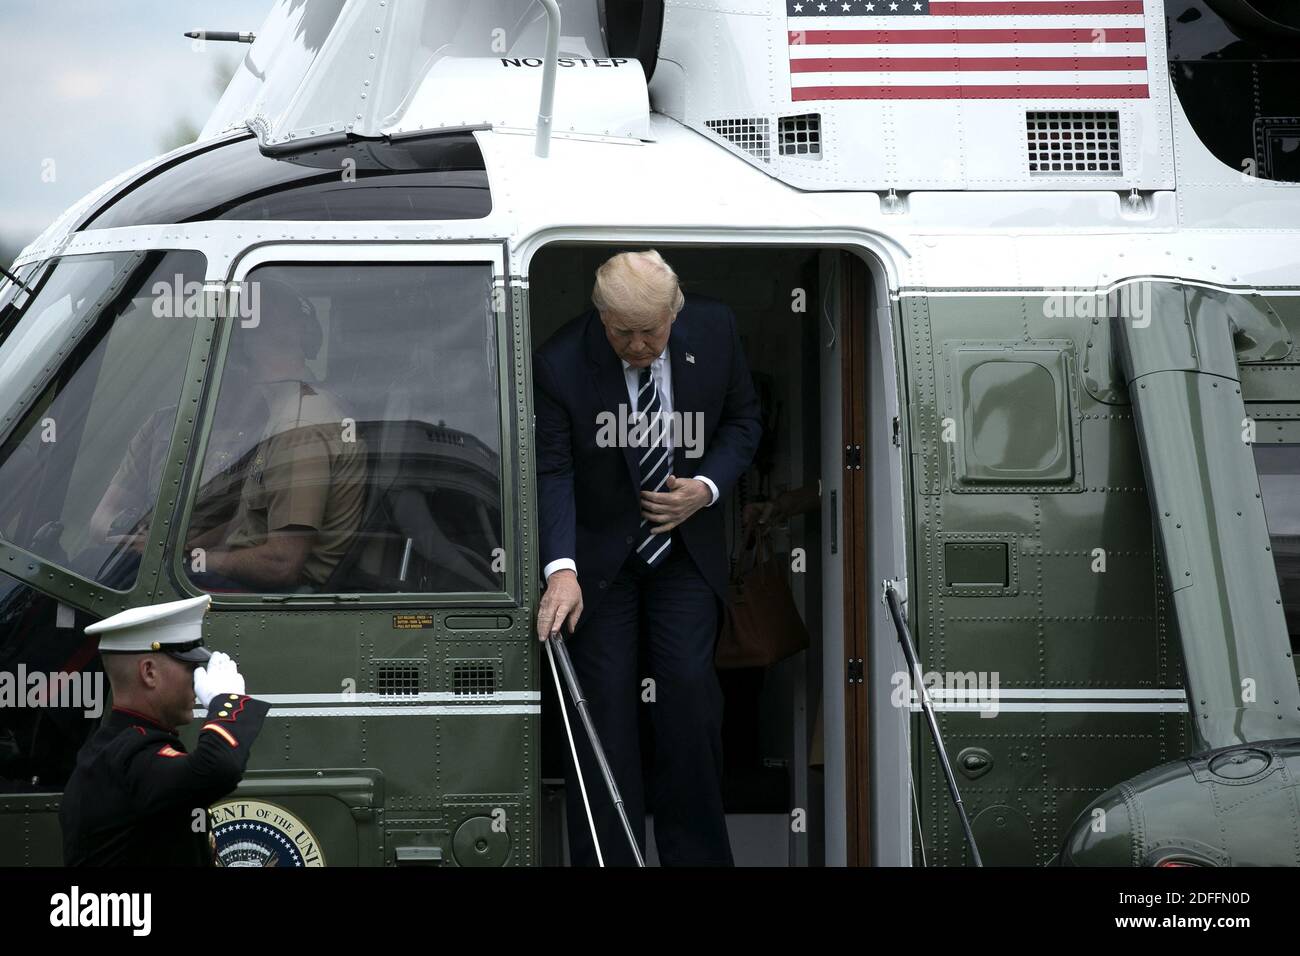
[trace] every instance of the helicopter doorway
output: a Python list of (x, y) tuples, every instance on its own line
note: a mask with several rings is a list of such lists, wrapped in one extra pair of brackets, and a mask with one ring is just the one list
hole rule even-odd
[[(807, 649), (765, 667), (720, 667), (718, 676), (723, 692), (724, 807), (734, 860), (739, 866), (806, 866), (869, 862), (867, 692), (856, 668), (866, 658), (867, 578), (865, 468), (846, 462), (846, 447), (862, 453), (866, 404), (863, 316), (868, 315), (869, 272), (860, 259), (845, 252), (807, 247), (700, 247), (665, 243), (616, 245), (555, 242), (538, 251), (529, 266), (528, 306), (531, 346), (535, 350), (569, 320), (591, 309), (591, 289), (597, 267), (616, 252), (656, 248), (677, 272), (684, 291), (717, 299), (731, 307), (762, 408), (764, 435), (752, 467), (722, 503), (733, 570), (744, 561), (746, 533), (765, 518), (775, 566), (787, 570), (786, 581), (808, 636)], [(560, 866), (569, 862), (564, 800), (582, 798), (568, 785), (572, 767), (552, 685), (543, 673), (541, 863)], [(652, 802), (647, 794), (647, 864), (656, 865)], [(649, 771), (653, 739), (648, 720), (642, 720), (641, 759)], [(609, 799), (600, 782), (586, 781), (592, 800)]]

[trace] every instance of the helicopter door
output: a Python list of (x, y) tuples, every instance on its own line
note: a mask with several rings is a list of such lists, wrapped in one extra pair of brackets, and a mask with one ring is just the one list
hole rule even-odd
[[(519, 334), (505, 308), (502, 248), (498, 243), (403, 245), (288, 244), (259, 247), (238, 260), (217, 353), (218, 373), (205, 405), (171, 569), (180, 591), (212, 594), (209, 641), (234, 652), (256, 695), (270, 700), (280, 746), (253, 752), (257, 798), (278, 805), (316, 835), (326, 863), (432, 862), (493, 865), (521, 860), (531, 824), (534, 771), (525, 757), (540, 705), (530, 686), (533, 664), (524, 594), (519, 446), (525, 408), (516, 391), (523, 378), (512, 347)], [(355, 799), (356, 769), (378, 773), (366, 799), (383, 812), (387, 840), (364, 838), (348, 802)], [(264, 770), (299, 772), (283, 782)]]

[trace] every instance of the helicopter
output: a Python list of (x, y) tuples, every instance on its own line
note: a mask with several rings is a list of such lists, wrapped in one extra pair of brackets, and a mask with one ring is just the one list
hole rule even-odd
[[(211, 812), (218, 854), (226, 865), (528, 866), (565, 863), (563, 801), (577, 799), (534, 626), (539, 594), (531, 352), (588, 307), (593, 270), (616, 251), (657, 248), (693, 293), (731, 306), (763, 406), (764, 443), (725, 508), (730, 541), (741, 542), (754, 508), (777, 502), (770, 545), (809, 635), (808, 649), (765, 666), (724, 668), (727, 824), (740, 865), (1295, 865), (1300, 709), (1294, 654), (1300, 622), (1300, 151), (1299, 14), (1277, 0), (279, 0), (255, 32), (194, 32), (193, 43), (243, 43), (243, 59), (196, 141), (121, 174), (68, 209), (8, 267), (0, 294), (0, 669), (94, 678), (101, 670), (84, 626), (126, 608), (211, 593), (205, 641), (231, 654), (271, 713), (242, 785)], [(61, 706), (0, 706), (0, 865), (58, 864), (60, 788), (95, 721), (81, 700)], [(229, 562), (230, 527), (250, 487), (280, 480), (299, 488), (330, 531), (295, 576)], [(327, 469), (309, 460), (279, 476), (264, 449), (289, 434), (285, 408), (337, 430)]]

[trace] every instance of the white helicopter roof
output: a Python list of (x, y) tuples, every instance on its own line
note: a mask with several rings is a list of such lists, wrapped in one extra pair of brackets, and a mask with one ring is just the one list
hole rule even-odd
[[(206, 125), (199, 139), (248, 125), (271, 147), (350, 134), (370, 137), (449, 127), (480, 126), (535, 128), (547, 24), (544, 8), (533, 0), (278, 0)], [(615, 136), (648, 138), (648, 102), (644, 74), (636, 60), (607, 58), (595, 0), (560, 0), (562, 15), (561, 57), (570, 64), (557, 79), (557, 98), (569, 115), (564, 130)]]
[[(250, 124), (265, 144), (282, 145), (297, 134), (296, 118), (323, 117), (339, 103), (330, 93), (346, 75), (377, 90), (354, 133), (368, 136), (473, 125), (491, 187), (492, 211), (487, 218), (431, 222), (145, 225), (72, 231), (80, 215), (140, 172), (127, 173), (77, 204), (19, 256), (20, 263), (55, 255), (203, 237), (216, 276), (250, 240), (272, 239), (510, 239), (516, 273), (537, 245), (551, 238), (592, 238), (655, 234), (683, 241), (721, 241), (725, 235), (759, 242), (813, 230), (826, 242), (870, 240), (890, 267), (890, 287), (1108, 283), (1124, 248), (1124, 270), (1185, 273), (1231, 284), (1292, 285), (1300, 233), (1300, 186), (1243, 174), (1220, 161), (1200, 142), (1176, 96), (1165, 101), (1163, 119), (1151, 96), (1102, 104), (1131, 118), (1153, 112), (1153, 136), (1136, 141), (1159, 158), (1150, 168), (1122, 156), (1123, 169), (1155, 169), (1157, 185), (1130, 196), (1128, 178), (1037, 177), (1021, 168), (998, 177), (977, 157), (1012, 165), (1026, 161), (1023, 126), (1007, 134), (1013, 145), (956, 152), (963, 187), (893, 188), (889, 169), (941, 170), (954, 154), (923, 149), (921, 140), (939, 135), (922, 108), (933, 102), (841, 101), (845, 110), (880, 110), (861, 131), (848, 111), (831, 123), (833, 101), (799, 101), (799, 111), (822, 110), (820, 155), (786, 154), (769, 139), (766, 159), (728, 137), (704, 120), (724, 97), (766, 88), (747, 108), (766, 111), (769, 132), (780, 129), (782, 103), (790, 107), (786, 54), (752, 70), (762, 83), (734, 70), (737, 17), (755, 31), (788, 22), (783, 0), (669, 0), (659, 62), (649, 89), (655, 109), (646, 106), (644, 73), (635, 60), (624, 66), (579, 65), (581, 59), (606, 60), (600, 25), (581, 15), (595, 0), (565, 0), (562, 51), (575, 65), (560, 70), (550, 158), (533, 155), (539, 68), (510, 66), (491, 82), (486, 74), (503, 56), (468, 56), (493, 20), (518, 25), (507, 59), (520, 59), (545, 30), (531, 0), (483, 0), (485, 15), (476, 4), (395, 0), (280, 0), (200, 139), (213, 140)], [(390, 45), (405, 54), (386, 61), (376, 53), (370, 82), (343, 67), (360, 63), (350, 51), (363, 8), (414, 30), (438, 28), (437, 35)], [(714, 67), (687, 68), (690, 40), (682, 24), (702, 11), (713, 18)], [(979, 109), (1026, 112), (1043, 104), (1012, 100), (974, 103), (938, 103), (960, 122), (943, 135), (956, 138)], [(887, 146), (860, 156), (840, 147), (854, 135), (880, 138)], [(1153, 42), (1147, 72), (1154, 91), (1164, 75), (1163, 44)], [(296, 146), (344, 135), (309, 123)], [(438, 70), (478, 77), (468, 94)], [(1141, 16), (1150, 24), (1161, 18), (1160, 3), (1149, 0)], [(823, 171), (812, 188), (795, 174), (814, 167)], [(874, 154), (886, 157), (885, 171), (867, 174)], [(462, 113), (463, 103), (476, 103), (492, 112)], [(463, 31), (463, 45), (446, 38), (451, 26)], [(1120, 128), (1141, 131), (1147, 121), (1134, 119)], [(315, 75), (328, 62), (338, 75)], [(1047, 5), (1058, 0), (1007, 0)]]
[[(651, 108), (695, 129), (775, 178), (805, 190), (1026, 189), (1168, 189), (1174, 184), (1163, 0), (666, 0), (656, 68), (648, 90), (638, 61), (607, 55), (600, 0), (563, 0), (554, 132), (649, 140)], [(531, 130), (537, 121), (546, 25), (543, 5), (530, 0), (278, 0), (203, 132), (204, 138), (248, 124), (268, 147), (351, 134), (373, 136), (464, 126)]]

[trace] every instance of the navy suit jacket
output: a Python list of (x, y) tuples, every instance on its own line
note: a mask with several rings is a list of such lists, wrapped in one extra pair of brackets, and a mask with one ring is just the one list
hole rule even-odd
[[(640, 528), (638, 451), (626, 444), (598, 443), (599, 416), (605, 411), (619, 420), (619, 406), (630, 405), (622, 363), (607, 339), (598, 313), (594, 308), (563, 325), (534, 355), (535, 428), (538, 486), (541, 569), (556, 558), (574, 558), (586, 610), (594, 608), (634, 547)], [(729, 571), (722, 502), (738, 478), (749, 468), (761, 435), (760, 406), (737, 332), (735, 315), (726, 304), (708, 297), (687, 293), (684, 306), (673, 323), (669, 341), (673, 413), (702, 413), (702, 456), (689, 458), (683, 441), (674, 451), (673, 474), (682, 479), (704, 474), (718, 486), (719, 501), (696, 512), (676, 529), (690, 556), (720, 599), (725, 599)]]

